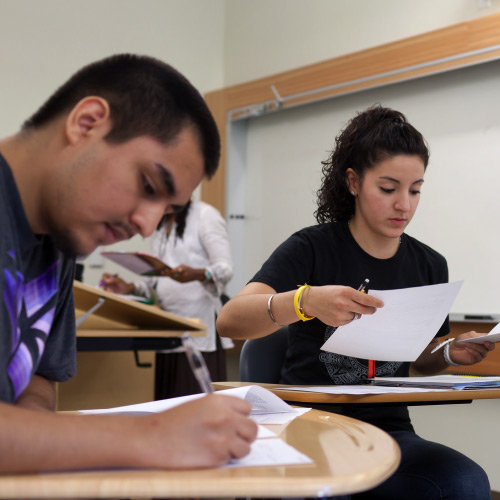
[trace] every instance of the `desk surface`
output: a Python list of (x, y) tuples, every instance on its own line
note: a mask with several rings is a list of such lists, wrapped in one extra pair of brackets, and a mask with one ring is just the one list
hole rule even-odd
[[(77, 318), (90, 311), (94, 312), (77, 328), (80, 334), (88, 330), (144, 330), (161, 331), (170, 330), (179, 332), (186, 331), (205, 331), (205, 327), (199, 320), (181, 317), (163, 310), (158, 307), (143, 304), (110, 292), (75, 281), (73, 287), (73, 292), (75, 304), (75, 310)], [(92, 335), (92, 331), (85, 334)]]
[(400, 454), (398, 446), (390, 436), (374, 426), (346, 417), (315, 410), (311, 410), (304, 415), (295, 419), (286, 426), (268, 426), (280, 430), (279, 436), (291, 445), (314, 460), (314, 465), (305, 465), (184, 471), (121, 470), (117, 471), (96, 471), (54, 474), (50, 473), (10, 476), (0, 476), (0, 498), (121, 498), (242, 497), (278, 498), (288, 496), (310, 497), (339, 495), (367, 490), (381, 483), (393, 473), (399, 464)]
[(397, 393), (391, 394), (366, 394), (362, 395), (342, 394), (332, 394), (312, 392), (287, 390), (287, 385), (281, 384), (270, 384), (260, 383), (256, 384), (248, 382), (218, 382), (213, 385), (218, 390), (249, 385), (259, 385), (268, 389), (282, 399), (290, 402), (305, 403), (346, 404), (403, 403), (410, 405), (416, 404), (451, 403), (470, 402), (477, 399), (495, 399), (500, 398), (500, 389), (469, 390), (465, 391), (453, 390), (434, 392)]

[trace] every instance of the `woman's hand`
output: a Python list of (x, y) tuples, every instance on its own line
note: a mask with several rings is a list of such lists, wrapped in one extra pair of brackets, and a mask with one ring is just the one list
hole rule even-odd
[(458, 342), (456, 341), (484, 335), (483, 333), (478, 333), (474, 331), (464, 333), (455, 338), (455, 340), (450, 343), (449, 352), (450, 360), (461, 365), (472, 365), (478, 363), (486, 358), (487, 354), (495, 348), (495, 344), (490, 342), (485, 342), (484, 344), (480, 344), (469, 342)]
[(307, 316), (315, 316), (324, 323), (333, 326), (341, 326), (349, 323), (364, 314), (372, 314), (376, 312), (377, 308), (385, 306), (383, 301), (363, 292), (358, 291), (353, 288), (345, 286), (327, 285), (329, 286), (316, 286), (308, 288), (303, 294), (301, 305), (304, 312)]
[(186, 283), (194, 281), (198, 281), (203, 282), (206, 278), (205, 273), (205, 269), (196, 269), (185, 265), (181, 265), (169, 270), (162, 273), (163, 276), (166, 276), (178, 282), (182, 283)]
[(115, 275), (104, 273), (101, 279), (99, 286), (105, 290), (111, 292), (121, 294), (133, 294), (135, 291), (135, 287), (133, 283), (128, 283), (119, 277)]

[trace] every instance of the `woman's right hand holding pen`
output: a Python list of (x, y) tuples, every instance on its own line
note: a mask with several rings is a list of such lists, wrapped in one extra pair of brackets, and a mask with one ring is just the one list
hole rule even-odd
[(355, 319), (357, 315), (372, 314), (376, 312), (377, 308), (385, 306), (383, 301), (375, 297), (363, 292), (347, 286), (328, 285), (326, 286), (312, 286), (304, 291), (305, 294), (302, 300), (302, 305), (304, 313), (308, 316), (313, 316), (321, 320), (322, 322), (331, 326), (340, 326), (348, 324)]

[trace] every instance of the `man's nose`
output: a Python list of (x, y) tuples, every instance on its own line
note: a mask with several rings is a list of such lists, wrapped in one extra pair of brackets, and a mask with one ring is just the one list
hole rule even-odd
[(131, 217), (131, 223), (138, 228), (139, 234), (143, 237), (147, 237), (151, 236), (158, 225), (165, 212), (165, 204), (146, 202), (148, 203), (142, 203), (133, 213)]

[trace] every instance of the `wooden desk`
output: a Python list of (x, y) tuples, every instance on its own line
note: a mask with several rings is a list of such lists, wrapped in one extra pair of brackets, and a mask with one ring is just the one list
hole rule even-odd
[(270, 426), (281, 430), (280, 437), (300, 451), (314, 460), (314, 465), (305, 465), (183, 471), (123, 470), (117, 471), (95, 471), (72, 473), (50, 473), (10, 476), (0, 476), (0, 498), (145, 498), (214, 497), (218, 498), (239, 497), (323, 497), (358, 492), (370, 489), (381, 483), (395, 471), (400, 461), (399, 447), (390, 436), (374, 426), (343, 416), (312, 410), (285, 426)]
[(394, 404), (415, 405), (456, 403), (470, 403), (474, 400), (479, 399), (496, 399), (500, 398), (500, 389), (491, 389), (460, 391), (454, 390), (434, 392), (423, 392), (388, 394), (366, 394), (362, 395), (342, 394), (329, 394), (325, 393), (293, 391), (287, 389), (287, 385), (281, 384), (268, 384), (262, 383), (256, 384), (249, 382), (218, 382), (213, 385), (218, 390), (249, 385), (259, 385), (268, 389), (282, 399), (289, 402), (319, 404), (341, 405), (346, 404), (354, 405), (359, 404)]
[(178, 338), (187, 330), (194, 336), (205, 335), (205, 327), (199, 320), (181, 317), (163, 310), (158, 307), (143, 304), (97, 288), (75, 281), (73, 289), (77, 322), (83, 321), (77, 328), (77, 336), (82, 345), (86, 339), (96, 341), (100, 339), (107, 338), (115, 342), (119, 339), (138, 339), (146, 337), (160, 341), (163, 337)]
[(158, 307), (135, 302), (121, 296), (75, 281), (73, 288), (76, 315), (78, 320), (89, 311), (93, 311), (77, 328), (77, 374), (72, 380), (59, 384), (58, 410), (72, 410), (124, 405), (153, 400), (154, 396), (154, 351), (176, 347), (180, 344), (180, 337), (184, 331), (189, 331), (192, 336), (205, 335), (205, 327), (200, 321), (181, 317), (163, 310)]

